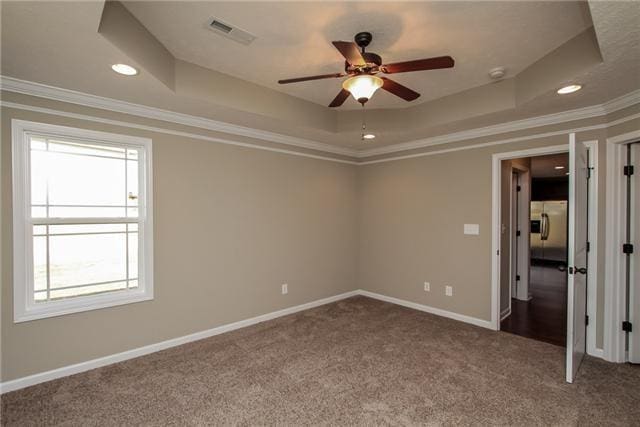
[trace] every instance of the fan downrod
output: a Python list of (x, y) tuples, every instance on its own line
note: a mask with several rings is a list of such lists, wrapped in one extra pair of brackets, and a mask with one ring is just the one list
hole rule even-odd
[(364, 52), (366, 47), (369, 45), (372, 40), (372, 34), (369, 32), (360, 32), (355, 35), (354, 40), (357, 45), (362, 49), (362, 52)]

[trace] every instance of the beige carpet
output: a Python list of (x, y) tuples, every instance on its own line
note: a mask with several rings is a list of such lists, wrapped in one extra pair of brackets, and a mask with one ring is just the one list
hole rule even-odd
[(564, 349), (506, 333), (500, 333), (362, 297), (353, 298), (140, 358), (6, 394), (2, 398), (2, 423), (8, 425), (258, 425), (271, 424), (380, 425), (640, 425), (640, 368), (587, 358), (574, 385), (564, 383)]

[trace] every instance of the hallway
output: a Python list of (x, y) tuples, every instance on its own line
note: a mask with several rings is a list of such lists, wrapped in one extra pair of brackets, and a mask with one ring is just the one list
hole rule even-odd
[(511, 315), (501, 322), (501, 330), (507, 332), (561, 346), (566, 346), (566, 337), (567, 279), (566, 272), (561, 272), (554, 266), (549, 266), (531, 265), (530, 288), (532, 299), (528, 301), (523, 301), (512, 299), (512, 306)]

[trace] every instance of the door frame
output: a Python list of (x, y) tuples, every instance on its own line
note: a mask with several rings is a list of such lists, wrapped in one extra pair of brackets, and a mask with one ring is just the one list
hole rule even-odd
[(604, 291), (604, 334), (603, 351), (605, 360), (619, 363), (627, 361), (627, 356), (625, 346), (625, 334), (622, 330), (621, 325), (625, 317), (626, 297), (625, 258), (621, 248), (626, 239), (626, 224), (625, 220), (626, 208), (626, 184), (623, 172), (623, 167), (626, 163), (626, 145), (640, 140), (640, 130), (612, 137), (607, 138), (607, 162), (606, 179), (607, 185), (606, 200), (606, 238), (605, 281), (606, 285)]
[[(513, 223), (510, 224), (510, 240), (511, 244), (510, 251), (510, 269), (514, 266), (513, 254), (517, 252), (516, 267), (516, 271), (520, 270), (520, 287), (515, 286), (519, 291), (514, 295), (512, 292), (515, 274), (510, 270), (510, 291), (509, 312), (511, 312), (511, 298), (525, 301), (530, 299), (529, 294), (530, 250), (530, 235), (529, 230), (530, 216), (531, 180), (529, 168), (516, 164), (512, 164), (512, 174), (517, 174), (519, 178), (521, 190), (520, 195), (517, 199), (518, 204), (517, 209), (517, 216), (516, 220), (522, 230), (521, 237), (519, 240), (515, 236), (516, 230)], [(513, 200), (510, 200), (512, 211), (515, 204)], [(513, 244), (515, 238), (517, 246), (515, 252)], [(511, 223), (513, 218), (513, 212), (511, 212)], [(511, 195), (513, 195), (513, 188), (511, 188)]]
[[(532, 157), (569, 152), (569, 144), (561, 145), (549, 146), (508, 152), (496, 153), (492, 155), (492, 233), (491, 270), (492, 274), (491, 291), (491, 328), (500, 331), (500, 235), (502, 219), (501, 214), (501, 161), (524, 157)], [(598, 205), (598, 140), (591, 140), (583, 143), (589, 148), (592, 171), (592, 177), (589, 188), (589, 227), (588, 231), (591, 249), (589, 253), (588, 287), (587, 292), (587, 311), (590, 320), (587, 326), (587, 354), (598, 357), (603, 357), (603, 350), (596, 347), (597, 307), (597, 291)]]

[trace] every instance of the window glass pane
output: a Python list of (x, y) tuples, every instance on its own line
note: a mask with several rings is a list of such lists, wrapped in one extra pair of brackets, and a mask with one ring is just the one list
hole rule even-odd
[(49, 173), (48, 170), (49, 164), (47, 160), (49, 155), (44, 151), (35, 151), (31, 150), (31, 205), (42, 205), (46, 204), (47, 190), (47, 178)]
[(49, 218), (80, 218), (84, 217), (97, 218), (115, 218), (124, 217), (126, 209), (123, 207), (49, 207)]
[(138, 267), (138, 232), (133, 233), (129, 233), (128, 244), (129, 270), (129, 278), (139, 278)]
[(32, 137), (34, 136), (30, 137), (30, 149), (33, 150), (46, 150), (46, 139), (39, 137)]
[(127, 199), (128, 206), (137, 206), (138, 204), (139, 193), (138, 184), (138, 161), (127, 161), (127, 189), (128, 201)]
[(31, 211), (32, 218), (45, 218), (46, 216), (46, 208), (44, 207), (32, 207)]
[(73, 155), (58, 153), (49, 153), (48, 183), (49, 199), (50, 205), (77, 205), (122, 206), (125, 201), (125, 183), (124, 162), (119, 159), (84, 156)]
[(49, 230), (50, 234), (65, 234), (88, 233), (115, 233), (119, 232), (122, 233), (126, 232), (126, 224), (70, 224), (68, 225), (50, 225)]
[(138, 208), (128, 208), (127, 211), (127, 217), (130, 218), (136, 218), (139, 216), (139, 212)]
[(44, 225), (36, 225), (34, 226), (33, 227), (33, 235), (45, 235), (46, 233), (46, 226)]
[(50, 251), (50, 284), (52, 288), (109, 281), (126, 280), (126, 258), (125, 253), (126, 243), (125, 234), (94, 234), (92, 235), (75, 235), (67, 236), (63, 235), (51, 236), (49, 245)]
[(124, 159), (125, 155), (125, 148), (108, 146), (99, 144), (94, 144), (83, 142), (59, 141), (52, 138), (49, 142), (49, 151), (87, 156), (100, 156), (120, 159)]
[(47, 279), (46, 274), (47, 270), (46, 249), (46, 237), (38, 236), (33, 236), (33, 253), (34, 275), (34, 290), (46, 290), (47, 284)]
[(93, 294), (109, 292), (126, 289), (126, 281), (104, 284), (99, 284), (75, 288), (52, 290), (50, 294), (50, 299), (54, 300)]

